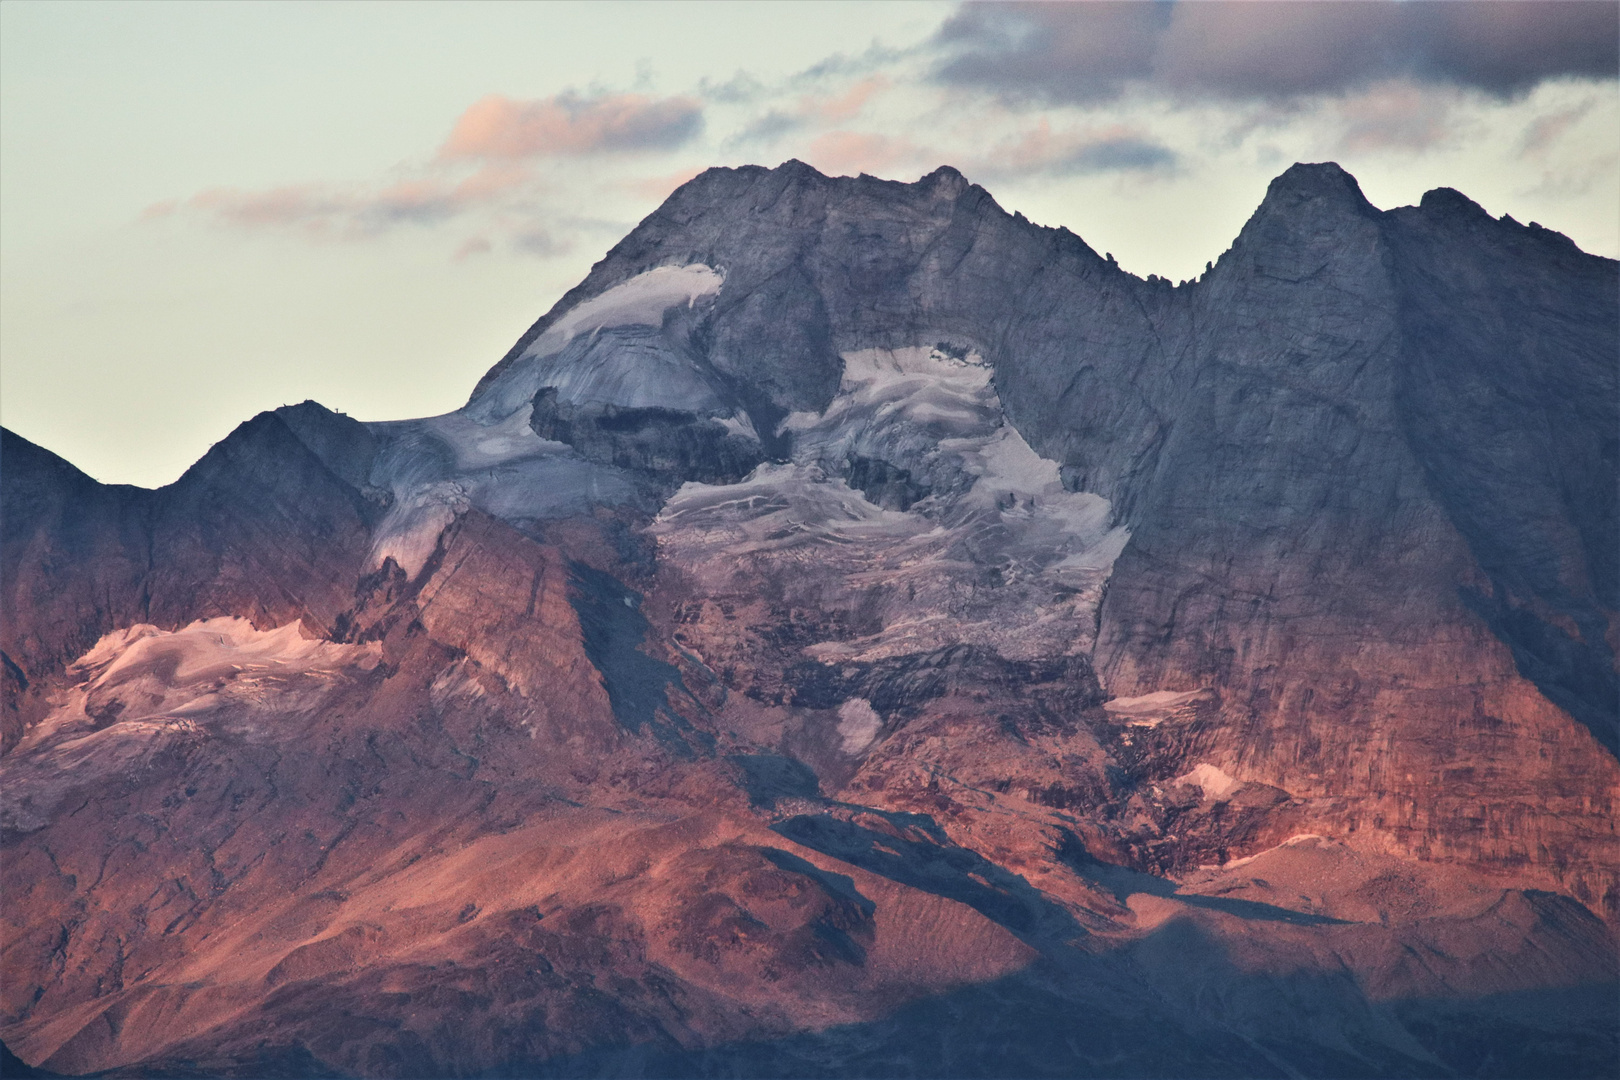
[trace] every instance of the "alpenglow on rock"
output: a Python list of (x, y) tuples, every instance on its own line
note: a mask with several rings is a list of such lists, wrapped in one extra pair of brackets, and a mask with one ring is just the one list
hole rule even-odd
[(4, 887), (0, 1039), (25, 1062), (65, 1075), (109, 1070), (216, 1075), (1605, 1075), (1615, 1058), (1620, 680), (1620, 273), (1555, 232), (1490, 215), (1451, 189), (1381, 212), (1338, 165), (1296, 165), (1279, 177), (1232, 246), (1194, 283), (1134, 278), (1070, 233), (1031, 225), (947, 167), (910, 184), (826, 176), (793, 163), (704, 172), (631, 232), (445, 416), (365, 425), (309, 402), (254, 417), (166, 489), (104, 486), (8, 431), (3, 455)]

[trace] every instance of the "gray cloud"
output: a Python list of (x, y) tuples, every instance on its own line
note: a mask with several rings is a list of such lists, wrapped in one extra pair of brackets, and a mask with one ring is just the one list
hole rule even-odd
[(851, 55), (836, 53), (789, 77), (786, 81), (787, 85), (801, 89), (813, 87), (827, 80), (851, 76), (868, 75), (882, 70), (903, 59), (918, 48), (898, 49), (886, 46), (874, 41), (868, 48), (859, 54)]
[(745, 144), (758, 141), (771, 142), (785, 134), (803, 129), (807, 123), (805, 116), (792, 114), (778, 109), (773, 109), (750, 124), (730, 141), (736, 144)]
[(567, 252), (572, 246), (568, 240), (560, 238), (551, 231), (543, 228), (535, 227), (518, 231), (509, 239), (513, 249), (525, 254), (542, 258), (547, 258)]
[(1082, 102), (1115, 96), (1129, 80), (1149, 75), (1156, 46), (1169, 22), (1170, 8), (1163, 3), (1101, 2), (1069, 5), (1037, 3), (966, 3), (941, 28), (937, 41), (950, 54), (938, 71), (947, 82), (991, 87), (1015, 94), (1058, 101)]
[(936, 72), (945, 82), (992, 88), (1014, 97), (1079, 104), (1114, 97), (1130, 85), (1147, 85), (1181, 97), (1214, 96), (1231, 99), (1274, 99), (1345, 91), (1389, 77), (1470, 87), (1503, 97), (1523, 92), (1544, 79), (1566, 76), (1614, 79), (1620, 66), (1620, 5), (1604, 0), (1332, 0), (1259, 3), (1222, 0), (1138, 3), (1103, 0), (1089, 3), (965, 3), (942, 28), (935, 42), (945, 55)]
[(701, 97), (709, 101), (730, 104), (745, 104), (758, 100), (769, 92), (768, 88), (749, 72), (739, 70), (728, 80), (718, 82), (706, 76), (699, 80), (698, 92)]
[[(990, 146), (978, 154), (960, 159), (973, 176), (992, 178), (1038, 175), (1067, 176), (1107, 173), (1133, 173), (1141, 176), (1174, 174), (1182, 165), (1178, 154), (1145, 131), (1119, 125), (1103, 130), (1055, 130), (1044, 120), (1032, 128)], [(931, 151), (916, 156), (938, 159), (946, 156)]]
[(1174, 152), (1162, 144), (1141, 138), (1123, 137), (1097, 141), (1081, 147), (1066, 158), (1053, 166), (1053, 171), (1065, 173), (1088, 173), (1118, 171), (1164, 171), (1174, 169), (1179, 159)]

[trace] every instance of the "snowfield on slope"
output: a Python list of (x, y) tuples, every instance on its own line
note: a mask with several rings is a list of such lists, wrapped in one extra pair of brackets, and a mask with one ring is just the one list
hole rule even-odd
[[(982, 645), (1012, 660), (1089, 651), (1103, 585), (1130, 532), (1110, 523), (1110, 503), (1096, 494), (1064, 490), (1056, 462), (1039, 457), (1007, 420), (993, 385), (993, 370), (976, 355), (953, 356), (932, 347), (847, 353), (839, 392), (824, 412), (790, 414), (780, 429), (792, 437), (792, 465), (762, 465), (740, 484), (686, 484), (668, 501), (653, 528), (663, 552), (712, 594), (759, 594), (762, 588), (823, 610), (877, 612), (883, 627), (874, 634), (808, 644), (804, 653), (825, 662), (870, 661), (965, 643)], [(884, 476), (916, 493), (916, 499), (880, 505), (855, 485), (862, 462), (878, 462)]]

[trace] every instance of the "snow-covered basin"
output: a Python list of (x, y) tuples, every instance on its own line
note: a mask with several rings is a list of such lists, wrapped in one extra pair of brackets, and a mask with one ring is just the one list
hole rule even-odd
[(43, 826), (66, 790), (143, 767), (158, 751), (179, 739), (204, 737), (218, 725), (247, 738), (272, 737), (288, 717), (312, 715), (340, 684), (374, 670), (381, 658), (381, 644), (341, 644), (307, 637), (296, 623), (261, 631), (242, 618), (217, 616), (170, 631), (145, 623), (107, 633), (67, 670), (77, 681), (53, 701), (53, 709), (0, 764), (0, 824), (26, 832)]
[(1187, 711), (1192, 705), (1211, 696), (1208, 690), (1199, 689), (1188, 691), (1157, 691), (1138, 696), (1112, 699), (1104, 704), (1105, 711), (1115, 718), (1132, 727), (1155, 727), (1174, 716)]
[[(669, 561), (700, 579), (711, 593), (757, 594), (763, 579), (777, 579), (805, 605), (880, 613), (883, 630), (863, 637), (807, 643), (803, 652), (824, 662), (869, 661), (971, 642), (1010, 658), (1063, 655), (1090, 648), (1102, 585), (1130, 533), (1111, 522), (1111, 506), (1101, 495), (1064, 489), (1057, 462), (1040, 457), (1007, 419), (994, 386), (994, 370), (975, 355), (953, 356), (933, 347), (846, 352), (839, 390), (825, 411), (788, 415), (779, 431), (792, 437), (792, 464), (764, 464), (739, 484), (686, 484), (668, 501), (653, 528)], [(910, 504), (877, 505), (846, 480), (858, 460), (876, 460), (926, 494)]]

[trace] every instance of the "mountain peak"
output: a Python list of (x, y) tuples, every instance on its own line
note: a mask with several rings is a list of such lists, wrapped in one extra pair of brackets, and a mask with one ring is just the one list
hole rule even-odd
[(952, 197), (960, 194), (971, 186), (971, 182), (957, 169), (949, 165), (942, 165), (918, 180), (917, 185), (938, 194), (947, 194)]
[(1335, 162), (1296, 163), (1271, 181), (1259, 212), (1270, 208), (1324, 202), (1336, 203), (1360, 213), (1376, 211), (1364, 195), (1355, 177)]
[(1428, 190), (1423, 196), (1420, 203), (1421, 208), (1432, 213), (1459, 215), (1489, 219), (1490, 215), (1477, 203), (1459, 191), (1447, 186)]

